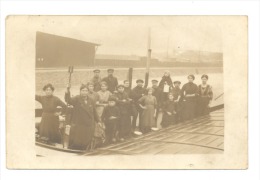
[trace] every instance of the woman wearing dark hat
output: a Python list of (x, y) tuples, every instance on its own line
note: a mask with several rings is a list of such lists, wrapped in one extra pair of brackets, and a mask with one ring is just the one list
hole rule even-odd
[(147, 88), (147, 92), (145, 96), (141, 97), (138, 101), (139, 105), (143, 110), (142, 114), (141, 115), (141, 119), (140, 126), (142, 133), (146, 133), (150, 131), (151, 130), (158, 130), (157, 127), (155, 119), (156, 113), (157, 102), (156, 97), (152, 95), (153, 91), (153, 88)]
[(45, 92), (45, 96), (36, 95), (34, 99), (40, 103), (41, 103), (43, 111), (42, 116), (42, 117), (39, 128), (39, 135), (41, 139), (46, 141), (49, 143), (60, 143), (61, 139), (60, 133), (59, 130), (59, 117), (60, 113), (56, 111), (58, 106), (62, 107), (62, 110), (63, 114), (66, 109), (66, 105), (57, 97), (53, 95), (54, 88), (52, 84), (48, 84), (43, 87), (43, 91)]
[(198, 86), (198, 99), (197, 112), (197, 116), (209, 115), (209, 106), (213, 98), (212, 86), (211, 88), (211, 86), (207, 84), (208, 79), (208, 75), (203, 74), (201, 78), (202, 82), (203, 83)]
[(196, 109), (197, 99), (198, 88), (196, 84), (193, 83), (195, 76), (194, 75), (190, 75), (189, 74), (188, 79), (189, 82), (183, 85), (181, 92), (181, 98), (183, 101), (183, 107), (181, 115), (182, 120), (191, 120), (195, 118)]
[(164, 75), (161, 80), (159, 84), (159, 86), (162, 90), (163, 92), (162, 101), (165, 102), (168, 98), (168, 93), (170, 92), (173, 85), (172, 80), (170, 76), (170, 71), (166, 70), (168, 71), (165, 71)]
[(87, 85), (82, 84), (80, 88), (80, 95), (75, 96), (71, 98), (70, 91), (70, 85), (68, 86), (67, 91), (65, 94), (65, 101), (69, 104), (73, 106), (73, 109), (71, 117), (71, 127), (69, 141), (69, 148), (71, 149), (86, 150), (92, 149), (91, 144), (93, 141), (95, 122), (100, 122), (100, 120), (96, 112), (95, 105), (94, 101), (90, 98), (88, 96), (88, 89)]

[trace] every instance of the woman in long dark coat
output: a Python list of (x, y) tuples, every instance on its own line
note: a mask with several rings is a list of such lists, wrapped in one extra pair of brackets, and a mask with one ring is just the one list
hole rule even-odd
[(211, 86), (207, 84), (208, 79), (208, 75), (203, 74), (201, 78), (202, 82), (202, 84), (198, 86), (198, 99), (197, 112), (197, 116), (209, 115), (209, 106), (213, 98), (212, 86), (211, 88)]
[(170, 76), (170, 71), (165, 71), (164, 75), (161, 80), (159, 84), (159, 87), (162, 91), (162, 102), (163, 102), (167, 101), (168, 97), (168, 94), (171, 90), (173, 86), (173, 84), (172, 80)]
[(59, 106), (63, 108), (62, 110), (63, 114), (66, 109), (66, 105), (57, 97), (53, 95), (54, 87), (50, 84), (48, 84), (43, 87), (43, 91), (45, 92), (45, 96), (36, 95), (34, 99), (40, 103), (41, 103), (43, 112), (42, 117), (39, 128), (39, 135), (41, 139), (46, 141), (49, 143), (60, 143), (61, 139), (61, 135), (59, 129), (59, 117), (60, 113), (57, 111), (57, 107)]
[(69, 104), (73, 106), (73, 109), (71, 117), (71, 125), (69, 141), (69, 149), (87, 150), (91, 149), (91, 143), (93, 142), (95, 126), (95, 121), (99, 122), (99, 119), (95, 109), (95, 105), (94, 101), (90, 98), (88, 96), (88, 89), (86, 85), (82, 85), (80, 88), (80, 95), (75, 96), (71, 97), (70, 93), (69, 88), (65, 94), (65, 101)]
[(198, 88), (196, 84), (194, 83), (193, 82), (195, 78), (194, 75), (190, 75), (189, 74), (188, 79), (189, 82), (183, 85), (181, 92), (181, 98), (183, 102), (183, 108), (181, 113), (182, 117), (182, 120), (191, 120), (195, 118), (196, 108), (197, 102), (197, 98)]
[(176, 120), (177, 103), (177, 102), (174, 101), (174, 97), (172, 93), (169, 93), (168, 96), (168, 100), (165, 102), (164, 103), (162, 107), (163, 111), (163, 115), (161, 125), (163, 128), (168, 127), (170, 125), (175, 124)]

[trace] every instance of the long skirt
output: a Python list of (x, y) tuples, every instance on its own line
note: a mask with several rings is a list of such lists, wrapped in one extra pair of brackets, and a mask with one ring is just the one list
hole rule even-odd
[(155, 109), (154, 105), (146, 105), (146, 108), (148, 109), (144, 109), (141, 116), (141, 122), (140, 127), (142, 131), (146, 131), (153, 127), (156, 127), (155, 116), (154, 118)]
[(39, 128), (39, 133), (40, 137), (44, 137), (48, 139), (49, 142), (54, 143), (60, 143), (61, 141), (61, 136), (59, 130), (59, 117), (54, 115), (53, 113), (43, 113), (42, 116), (41, 122)]
[(89, 124), (81, 124), (73, 125), (71, 126), (70, 135), (69, 148), (72, 149), (82, 150), (86, 150), (91, 143), (93, 139), (94, 135), (95, 125), (94, 121), (91, 125)]
[(171, 125), (176, 124), (176, 115), (172, 114), (173, 115), (168, 115), (165, 111), (163, 114), (161, 125), (164, 129), (165, 128)]
[(209, 98), (207, 97), (201, 97), (198, 99), (197, 112), (197, 116), (201, 116), (208, 115), (209, 113), (209, 106), (208, 108), (209, 102)]
[(182, 120), (191, 120), (195, 118), (196, 108), (197, 103), (196, 100), (187, 100), (183, 102), (182, 116)]

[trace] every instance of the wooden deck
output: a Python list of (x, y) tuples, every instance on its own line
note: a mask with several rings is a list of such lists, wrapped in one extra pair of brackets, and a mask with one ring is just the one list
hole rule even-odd
[(209, 116), (202, 117), (192, 121), (188, 121), (154, 132), (145, 135), (130, 139), (124, 142), (110, 145), (106, 147), (96, 149), (92, 152), (88, 152), (84, 154), (85, 156), (104, 155), (124, 155), (157, 154), (200, 154), (219, 153), (223, 153), (224, 149), (224, 110), (222, 109), (217, 111), (211, 112)]
[(105, 147), (99, 148), (91, 152), (85, 152), (81, 151), (77, 152), (73, 152), (69, 150), (65, 150), (62, 148), (57, 148), (49, 147), (46, 145), (36, 143), (36, 152), (38, 156), (56, 156), (60, 155), (64, 156), (76, 156), (80, 155), (87, 156), (118, 155), (134, 155), (151, 154), (155, 155), (160, 154), (215, 154), (224, 152), (224, 109), (221, 109), (211, 112), (209, 116), (201, 117), (195, 120), (183, 122), (158, 131), (153, 132), (140, 136), (129, 139), (123, 142), (109, 145)]

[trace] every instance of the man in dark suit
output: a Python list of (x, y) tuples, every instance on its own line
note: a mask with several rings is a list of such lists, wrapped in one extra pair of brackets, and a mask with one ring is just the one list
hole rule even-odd
[[(141, 121), (142, 108), (139, 106), (138, 101), (141, 97), (145, 95), (145, 88), (143, 86), (144, 81), (140, 79), (139, 79), (136, 81), (137, 85), (136, 87), (132, 89), (131, 96), (131, 100), (132, 98), (135, 105), (137, 111), (138, 112), (134, 113), (133, 121), (132, 122), (132, 127), (134, 131), (136, 128), (136, 121), (139, 113), (139, 126)], [(135, 133), (139, 135), (141, 133), (139, 132)]]
[(115, 69), (109, 69), (107, 70), (108, 74), (109, 75), (101, 80), (106, 82), (108, 86), (108, 90), (112, 93), (114, 93), (115, 90), (116, 92), (116, 88), (118, 84), (118, 82), (117, 78), (113, 76), (114, 70)]

